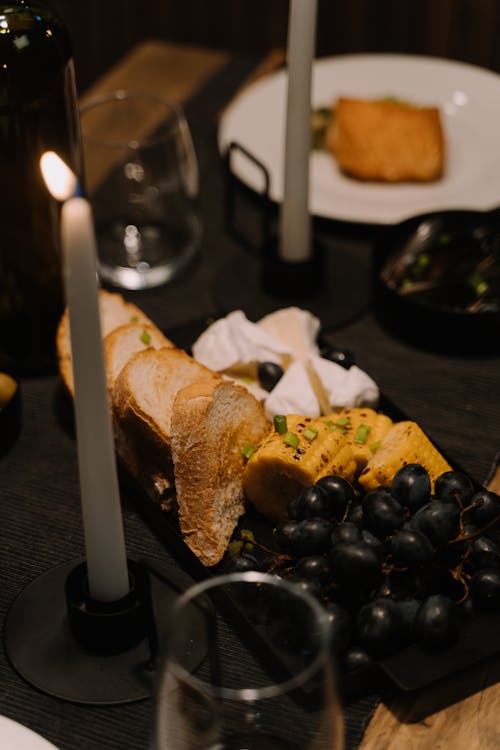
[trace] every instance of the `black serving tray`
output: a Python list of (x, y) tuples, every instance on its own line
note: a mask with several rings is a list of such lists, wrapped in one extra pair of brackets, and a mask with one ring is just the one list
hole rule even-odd
[[(459, 638), (453, 646), (444, 651), (428, 653), (413, 644), (389, 657), (372, 663), (368, 666), (340, 675), (340, 687), (343, 694), (353, 697), (377, 690), (388, 683), (404, 692), (418, 691), (465, 669), (500, 652), (500, 614), (484, 614), (461, 624)], [(174, 513), (166, 511), (150, 499), (142, 489), (125, 473), (120, 473), (122, 490), (127, 498), (131, 499), (145, 521), (186, 573), (196, 580), (202, 580), (225, 571), (224, 561), (211, 568), (206, 568), (184, 543)], [(248, 511), (240, 521), (239, 528), (251, 530), (258, 541), (269, 548), (273, 547), (272, 525), (258, 514)], [(234, 604), (233, 612), (229, 606), (229, 618), (241, 627), (243, 617)]]
[[(484, 614), (461, 623), (459, 637), (455, 644), (444, 651), (428, 653), (413, 644), (387, 658), (373, 661), (370, 665), (348, 672), (339, 674), (340, 689), (344, 696), (350, 699), (379, 690), (388, 685), (403, 692), (419, 691), (454, 675), (479, 662), (500, 652), (500, 614)], [(146, 523), (186, 573), (196, 580), (204, 580), (211, 576), (226, 572), (224, 560), (216, 566), (209, 568), (205, 567), (184, 542), (174, 512), (165, 510), (151, 499), (139, 485), (121, 468), (120, 473), (120, 484), (123, 495), (133, 503)], [(259, 543), (270, 549), (275, 549), (272, 524), (250, 508), (241, 519), (237, 529), (250, 529)], [(207, 321), (196, 321), (191, 324), (166, 333), (176, 344), (188, 350), (190, 345), (206, 326)], [(410, 418), (382, 393), (378, 409), (397, 421)], [(245, 618), (235, 602), (228, 602), (225, 612), (240, 634), (243, 638)], [(454, 469), (464, 471), (447, 453), (437, 446)], [(269, 663), (269, 645), (262, 640), (262, 653), (264, 661)], [(245, 635), (252, 640), (259, 635), (253, 626), (248, 625), (249, 631)], [(282, 655), (274, 651), (274, 655), (278, 660), (278, 667), (282, 666)], [(478, 490), (482, 486), (477, 480), (470, 477)]]

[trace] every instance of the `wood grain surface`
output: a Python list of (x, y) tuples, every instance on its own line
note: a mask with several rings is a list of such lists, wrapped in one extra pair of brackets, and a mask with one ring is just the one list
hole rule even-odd
[[(440, 684), (419, 696), (396, 696), (379, 705), (365, 731), (359, 750), (493, 750), (500, 747), (500, 726), (498, 720), (500, 705), (500, 687), (497, 682), (500, 677), (500, 660), (496, 659), (469, 670), (446, 684)], [(450, 705), (440, 708), (447, 701)]]
[[(101, 95), (121, 89), (161, 97), (181, 104), (196, 93), (210, 77), (214, 75), (230, 58), (227, 53), (151, 41), (139, 44), (80, 98), (82, 138), (83, 142), (87, 190), (92, 194), (122, 157), (122, 151), (115, 148), (106, 150), (91, 144), (98, 136), (109, 131), (106, 122), (110, 112), (86, 108)], [(130, 137), (137, 138), (138, 132), (143, 136), (153, 131), (161, 122), (165, 114), (163, 107), (150, 109), (149, 119), (141, 121), (140, 127), (131, 132), (126, 131), (133, 123), (121, 122), (120, 139), (125, 144)], [(112, 130), (116, 139), (116, 122)]]
[(231, 57), (225, 52), (182, 45), (168, 44), (156, 41), (139, 43), (83, 94), (80, 100), (83, 107), (96, 95), (122, 88), (167, 97), (182, 102), (196, 93), (210, 77), (214, 75)]

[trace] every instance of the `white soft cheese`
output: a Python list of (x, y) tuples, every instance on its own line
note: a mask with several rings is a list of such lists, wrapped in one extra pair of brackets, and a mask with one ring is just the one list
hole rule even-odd
[(379, 389), (374, 380), (366, 373), (354, 364), (348, 370), (336, 363), (320, 357), (312, 357), (309, 361), (309, 365), (318, 379), (324, 398), (327, 402), (330, 410), (359, 407), (376, 407), (380, 396)]
[(309, 377), (306, 365), (297, 359), (288, 368), (264, 402), (264, 409), (267, 417), (271, 422), (276, 414), (297, 414), (314, 418), (319, 417), (321, 412), (318, 399)]
[(319, 349), (317, 343), (317, 339), (320, 329), (320, 320), (308, 311), (295, 307), (287, 307), (273, 312), (260, 319), (257, 324), (275, 338), (288, 347), (292, 354), (293, 359), (305, 361), (310, 357), (319, 355)]
[(244, 313), (239, 309), (214, 322), (204, 331), (193, 345), (192, 350), (195, 359), (211, 369), (220, 372), (225, 372), (235, 370), (241, 373), (247, 372), (251, 376), (255, 377), (257, 363), (267, 361), (276, 363), (283, 367), (288, 363), (291, 357), (291, 349), (273, 336), (260, 326), (248, 320)]
[[(251, 322), (241, 310), (234, 311), (216, 321), (205, 330), (193, 345), (192, 349), (194, 358), (209, 368), (232, 378), (244, 385), (263, 404), (267, 416), (271, 421), (275, 414), (299, 414), (314, 418), (338, 409), (362, 406), (377, 408), (380, 394), (377, 383), (356, 365), (346, 369), (336, 363), (320, 357), (316, 341), (320, 327), (320, 321), (308, 311), (295, 307), (289, 307), (270, 313), (256, 323)], [(283, 367), (284, 374), (269, 394), (260, 387), (257, 375), (258, 363), (273, 362)]]

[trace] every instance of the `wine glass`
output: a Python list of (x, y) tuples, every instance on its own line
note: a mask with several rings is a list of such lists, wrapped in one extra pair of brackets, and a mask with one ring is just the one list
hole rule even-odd
[(327, 617), (321, 605), (298, 585), (275, 576), (258, 572), (244, 572), (217, 576), (193, 586), (182, 595), (173, 607), (165, 643), (165, 655), (157, 687), (154, 736), (154, 750), (306, 750), (340, 750), (343, 746), (343, 716), (337, 696)]
[(118, 90), (89, 100), (81, 109), (82, 136), (85, 161), (86, 183), (95, 219), (100, 278), (108, 284), (127, 289), (145, 289), (169, 282), (187, 269), (198, 254), (201, 236), (201, 222), (198, 209), (198, 165), (189, 127), (183, 110), (178, 103), (142, 92)]

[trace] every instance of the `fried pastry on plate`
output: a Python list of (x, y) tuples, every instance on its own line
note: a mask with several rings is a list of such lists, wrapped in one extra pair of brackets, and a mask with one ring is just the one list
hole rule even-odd
[(444, 137), (439, 109), (435, 107), (421, 107), (390, 100), (369, 100), (341, 97), (336, 102), (333, 116), (326, 137), (326, 145), (333, 153), (341, 170), (357, 179), (390, 182), (413, 181), (432, 181), (441, 177), (444, 167)]

